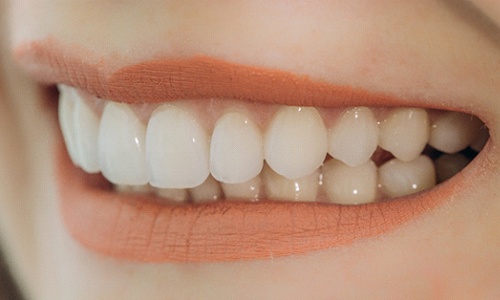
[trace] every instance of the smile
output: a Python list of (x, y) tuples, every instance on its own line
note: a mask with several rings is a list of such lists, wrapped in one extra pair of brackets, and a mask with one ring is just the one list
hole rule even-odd
[(440, 110), (435, 104), (400, 100), (393, 97), (314, 81), (285, 72), (237, 65), (205, 57), (182, 60), (159, 60), (126, 67), (104, 78), (93, 68), (74, 61), (62, 60), (63, 55), (42, 46), (18, 55), (44, 63), (52, 71), (39, 76), (41, 81), (59, 84), (59, 119), (66, 147), (58, 150), (61, 209), (66, 225), (75, 238), (88, 248), (113, 257), (139, 261), (219, 261), (268, 258), (298, 254), (347, 244), (394, 230), (410, 220), (443, 203), (473, 172), (467, 166), (473, 158), (476, 164), (484, 164), (489, 132), (481, 120), (465, 112)]

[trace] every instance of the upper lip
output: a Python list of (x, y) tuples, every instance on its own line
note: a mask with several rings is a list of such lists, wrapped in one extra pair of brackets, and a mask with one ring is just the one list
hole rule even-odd
[[(467, 168), (463, 174), (427, 192), (390, 202), (348, 207), (315, 203), (237, 203), (225, 202), (195, 206), (162, 206), (151, 203), (137, 204), (136, 200), (97, 189), (76, 195), (68, 189), (83, 187), (92, 189), (92, 185), (85, 184), (67, 171), (68, 157), (62, 159), (62, 179), (63, 211), (67, 225), (74, 236), (87, 247), (115, 257), (144, 261), (204, 261), (264, 258), (302, 253), (348, 243), (391, 230), (452, 197), (458, 185), (463, 185), (468, 175), (472, 176), (473, 170)], [(237, 99), (293, 105), (322, 106), (413, 106), (433, 108), (443, 108), (443, 103), (419, 99), (402, 100), (393, 96), (345, 86), (339, 86), (280, 71), (233, 64), (207, 57), (199, 56), (194, 58), (148, 61), (125, 67), (110, 73), (102, 65), (85, 63), (81, 58), (64, 53), (46, 42), (36, 42), (17, 48), (16, 59), (42, 83), (62, 83), (82, 88), (98, 97), (129, 103), (170, 101), (180, 99)], [(477, 169), (486, 166), (489, 150), (485, 149), (476, 161)], [(448, 104), (446, 108), (468, 112), (466, 107)], [(101, 206), (101, 210), (88, 209), (89, 203)], [(72, 219), (77, 213), (82, 221), (78, 224)], [(276, 224), (277, 218), (285, 223)]]

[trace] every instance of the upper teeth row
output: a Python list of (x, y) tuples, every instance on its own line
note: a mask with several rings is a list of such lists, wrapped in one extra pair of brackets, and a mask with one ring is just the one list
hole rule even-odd
[(201, 185), (210, 174), (219, 181), (225, 183), (241, 183), (249, 181), (261, 172), (265, 160), (275, 172), (289, 179), (301, 178), (312, 174), (323, 164), (327, 153), (350, 166), (359, 166), (368, 162), (378, 146), (390, 152), (401, 161), (412, 161), (419, 157), (426, 144), (447, 153), (454, 153), (462, 150), (473, 142), (483, 124), (478, 119), (461, 113), (446, 112), (430, 116), (426, 110), (417, 108), (397, 108), (389, 111), (379, 121), (371, 109), (364, 107), (348, 108), (328, 129), (320, 114), (320, 110), (310, 107), (281, 106), (272, 117), (266, 129), (262, 130), (246, 113), (233, 111), (225, 113), (216, 122), (211, 135), (188, 110), (174, 103), (160, 105), (152, 113), (147, 124), (143, 123), (128, 104), (106, 101), (101, 117), (91, 108), (76, 89), (60, 85), (60, 123), (67, 146), (73, 162), (89, 173), (101, 172), (112, 183), (126, 185), (142, 185), (147, 183), (160, 188), (191, 188)]

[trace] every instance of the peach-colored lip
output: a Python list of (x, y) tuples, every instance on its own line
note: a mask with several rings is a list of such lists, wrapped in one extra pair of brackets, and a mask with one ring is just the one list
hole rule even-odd
[[(115, 258), (146, 262), (229, 261), (251, 259), (262, 259), (299, 254), (349, 244), (355, 241), (389, 232), (443, 203), (455, 193), (455, 187), (465, 185), (461, 174), (430, 191), (393, 201), (355, 206), (346, 206), (316, 203), (290, 203), (264, 201), (257, 203), (247, 203), (227, 201), (209, 204), (159, 205), (144, 197), (116, 194), (72, 165), (60, 140), (58, 155), (58, 175), (62, 216), (70, 233), (87, 248)], [(186, 59), (170, 59), (145, 62), (123, 68), (106, 75), (102, 66), (87, 64), (78, 57), (72, 57), (54, 48), (52, 43), (39, 42), (19, 48), (15, 56), (24, 65), (35, 64), (30, 72), (40, 80), (47, 82), (60, 82), (80, 87), (98, 96), (118, 101), (133, 102), (143, 101), (154, 102), (185, 98), (230, 98), (297, 105), (349, 106), (366, 104), (373, 105), (410, 105), (414, 103), (353, 88), (318, 82), (281, 71), (238, 65), (203, 56)]]

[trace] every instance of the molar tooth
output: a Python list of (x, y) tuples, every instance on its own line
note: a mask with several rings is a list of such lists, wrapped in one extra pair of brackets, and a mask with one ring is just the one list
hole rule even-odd
[(209, 176), (204, 183), (196, 187), (189, 189), (189, 193), (191, 198), (194, 202), (209, 202), (219, 200), (222, 198), (222, 193), (220, 185), (212, 176)]
[(260, 199), (261, 187), (261, 179), (260, 175), (259, 175), (243, 183), (234, 184), (222, 183), (222, 188), (224, 192), (226, 199), (240, 199), (244, 200), (255, 201)]
[(189, 198), (188, 191), (187, 189), (174, 189), (158, 188), (154, 188), (157, 196), (176, 202), (182, 203), (183, 202), (187, 202)]
[(146, 140), (146, 153), (150, 177), (150, 184), (156, 187), (165, 188), (191, 188), (200, 185), (205, 181), (209, 174), (209, 146), (207, 134), (199, 124), (189, 113), (182, 109), (173, 105), (165, 104), (156, 109), (151, 116), (147, 129)]
[(330, 201), (339, 204), (360, 204), (372, 202), (375, 200), (377, 193), (377, 168), (374, 162), (370, 160), (356, 167), (351, 167), (338, 160), (332, 159), (325, 163), (322, 168), (323, 180), (323, 186)]
[(432, 187), (436, 184), (436, 178), (434, 165), (431, 159), (426, 156), (422, 155), (414, 160), (407, 163), (397, 159), (393, 159), (387, 162), (379, 168), (379, 182), (385, 194), (390, 197), (397, 197), (409, 195), (426, 189)]
[(463, 113), (455, 112), (446, 112), (441, 115), (437, 116), (431, 127), (431, 131), (429, 141), (429, 145), (440, 151), (447, 153), (456, 153), (466, 148), (470, 144), (471, 144), (478, 135), (482, 122), (477, 118)]
[(265, 158), (268, 164), (274, 171), (283, 176), (290, 179), (302, 178), (311, 174), (322, 164), (326, 156), (328, 144), (327, 137), (327, 131), (323, 122), (319, 114), (315, 108), (309, 107), (292, 107), (284, 106), (276, 113), (267, 129), (265, 136)]
[(60, 92), (59, 101), (58, 113), (60, 126), (66, 146), (69, 155), (74, 165), (80, 166), (80, 161), (77, 150), (75, 138), (74, 117), (75, 110), (76, 100), (79, 97), (75, 89), (64, 85), (57, 85)]
[(429, 127), (428, 114), (424, 109), (414, 108), (400, 108), (392, 110), (389, 115), (380, 125), (380, 138), (379, 143), (380, 147), (392, 153), (397, 158), (403, 161), (411, 161), (417, 158), (425, 147), (429, 137)]
[(456, 154), (444, 154), (435, 160), (436, 174), (438, 182), (443, 182), (450, 178), (454, 176), (458, 173), (470, 163), (470, 159), (469, 159), (462, 154), (458, 153)]
[(142, 124), (128, 105), (122, 103), (108, 102), (105, 106), (101, 120), (99, 131), (98, 143), (99, 153), (99, 162), (103, 175), (111, 182), (116, 184), (137, 185), (142, 185), (148, 182), (145, 157), (145, 126)]
[(318, 192), (319, 182), (319, 171), (317, 170), (311, 174), (302, 178), (296, 179), (288, 179), (278, 174), (266, 165), (263, 171), (263, 177), (265, 184), (266, 194), (268, 199), (287, 201), (297, 201), (312, 202), (316, 200)]
[(74, 122), (75, 141), (76, 151), (78, 151), (78, 156), (80, 160), (80, 164), (82, 169), (89, 173), (97, 173), (100, 171), (98, 155), (98, 145), (99, 123), (100, 121), (98, 117), (88, 106), (84, 101), (81, 96), (77, 96), (75, 105)]
[(379, 129), (374, 115), (370, 109), (365, 107), (356, 107), (348, 110), (343, 113), (340, 119), (329, 131), (329, 148), (328, 153), (333, 157), (341, 161), (350, 166), (355, 166), (360, 165), (368, 161), (376, 149), (379, 138)]
[(210, 152), (210, 169), (213, 177), (222, 182), (227, 183), (240, 183), (245, 182), (258, 175), (262, 169), (263, 165), (263, 140), (261, 131), (254, 122), (244, 115), (236, 112), (224, 114), (216, 123), (212, 136)]

